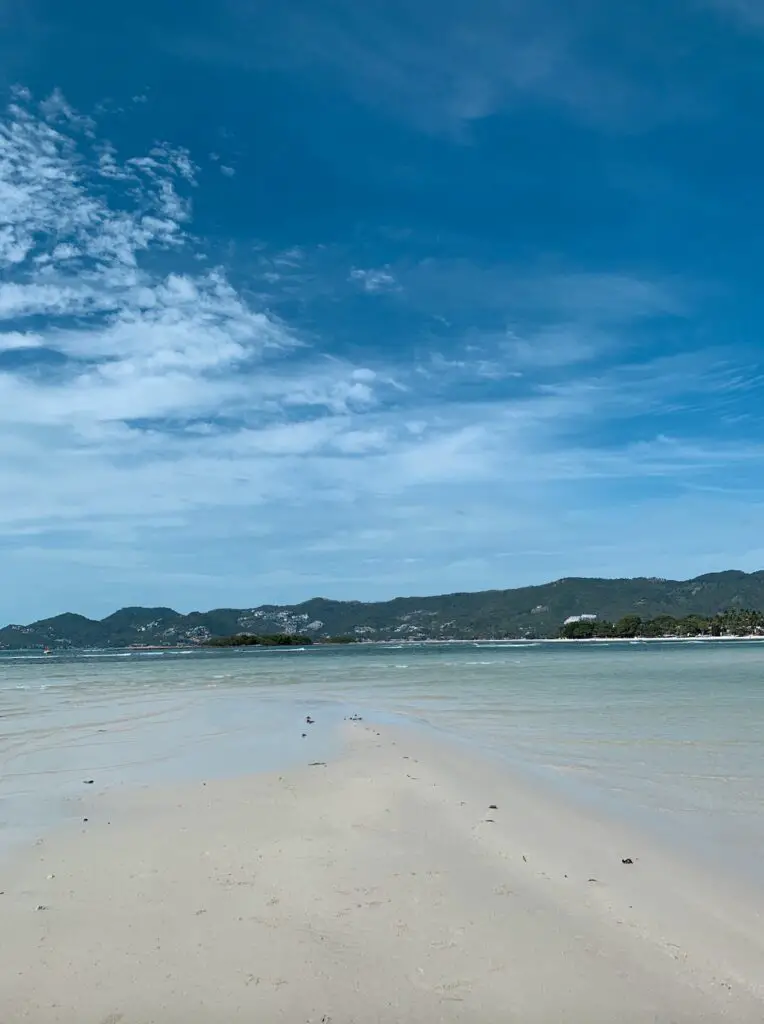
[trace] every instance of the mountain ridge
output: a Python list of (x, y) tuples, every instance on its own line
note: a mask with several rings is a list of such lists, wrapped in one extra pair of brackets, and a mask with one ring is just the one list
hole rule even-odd
[(0, 648), (19, 649), (50, 646), (60, 648), (150, 646), (184, 646), (201, 643), (211, 637), (250, 631), (254, 633), (302, 633), (315, 639), (346, 634), (360, 640), (413, 639), (540, 638), (557, 636), (565, 619), (578, 614), (613, 620), (634, 613), (648, 619), (659, 616), (714, 615), (730, 609), (764, 609), (764, 569), (749, 573), (738, 570), (704, 574), (685, 581), (654, 577), (616, 578), (568, 577), (528, 587), (416, 597), (397, 597), (385, 602), (341, 601), (318, 597), (293, 605), (266, 604), (244, 609), (222, 608), (184, 614), (167, 607), (144, 608), (140, 606), (124, 607), (97, 621), (70, 611), (25, 625), (10, 624), (0, 629)]

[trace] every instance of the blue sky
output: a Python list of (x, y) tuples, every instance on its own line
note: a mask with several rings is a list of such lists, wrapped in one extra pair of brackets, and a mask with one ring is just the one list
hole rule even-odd
[(0, 620), (22, 621), (68, 609), (101, 616), (124, 604), (171, 605), (181, 610), (295, 601), (317, 595), (362, 599), (523, 585), (571, 575), (684, 577), (725, 568), (759, 569), (764, 565), (763, 387), (764, 145), (764, 8), (758, 0), (650, 0), (630, 5), (587, 0), (577, 6), (545, 0), (392, 0), (384, 4), (331, 0), (102, 3), (0, 0), (0, 424), (0, 548), (4, 581)]

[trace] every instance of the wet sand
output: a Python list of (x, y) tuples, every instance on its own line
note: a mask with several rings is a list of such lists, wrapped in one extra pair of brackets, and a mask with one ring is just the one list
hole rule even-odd
[(760, 1022), (764, 1017), (764, 919), (758, 894), (734, 891), (734, 879), (708, 875), (612, 823), (589, 816), (512, 777), (505, 768), (410, 729), (348, 724), (345, 754), (278, 774), (117, 791), (84, 785), (78, 822), (27, 844), (0, 866), (0, 1020), (68, 1024), (188, 1024), (248, 1021), (337, 1024), (469, 1022)]

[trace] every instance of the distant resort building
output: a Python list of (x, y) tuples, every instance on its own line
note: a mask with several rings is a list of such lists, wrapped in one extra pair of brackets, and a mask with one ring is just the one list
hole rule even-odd
[(580, 622), (592, 622), (597, 620), (597, 614), (582, 614), (578, 615), (570, 616), (564, 620), (564, 625)]

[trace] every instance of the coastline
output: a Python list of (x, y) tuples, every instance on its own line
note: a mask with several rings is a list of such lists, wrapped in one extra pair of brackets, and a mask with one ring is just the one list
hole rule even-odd
[(751, 635), (697, 636), (680, 637), (674, 636), (624, 638), (618, 637), (569, 638), (565, 637), (496, 639), (488, 638), (477, 638), (470, 640), (426, 640), (376, 641), (376, 643), (441, 644), (463, 644), (480, 643), (502, 645), (548, 644), (612, 644), (653, 643), (723, 642), (764, 641), (764, 635), (758, 634)]
[(104, 1020), (168, 1023), (260, 1019), (319, 1022), (535, 1021), (761, 1021), (764, 1011), (760, 966), (764, 959), (761, 894), (735, 891), (732, 880), (704, 875), (695, 866), (656, 848), (643, 836), (553, 799), (494, 763), (416, 730), (349, 722), (344, 728), (346, 751), (321, 763), (279, 773), (82, 795), (78, 824), (57, 829), (4, 863), (0, 949), (7, 980), (0, 988), (0, 1019), (28, 1019), (37, 1024), (103, 1024)]
[[(626, 638), (622, 637), (593, 637), (579, 638), (557, 637), (523, 637), (505, 638), (477, 637), (466, 639), (431, 638), (421, 639), (393, 638), (378, 640), (359, 639), (343, 644), (315, 641), (306, 646), (312, 649), (344, 649), (377, 646), (385, 647), (408, 646), (485, 644), (509, 646), (520, 646), (548, 644), (582, 645), (589, 644), (612, 644), (701, 643), (764, 641), (764, 634), (710, 636), (706, 635), (678, 636), (674, 635)], [(140, 645), (134, 644), (123, 647), (103, 648), (83, 648), (65, 647), (48, 649), (48, 655), (75, 655), (92, 650), (108, 654), (121, 652), (142, 653), (194, 653), (198, 651), (210, 652), (224, 650), (268, 651), (273, 652), (299, 649), (291, 646), (247, 645), (240, 647), (218, 647), (198, 643), (181, 645)], [(8, 655), (39, 654), (39, 648), (13, 648), (0, 646), (0, 653)]]

